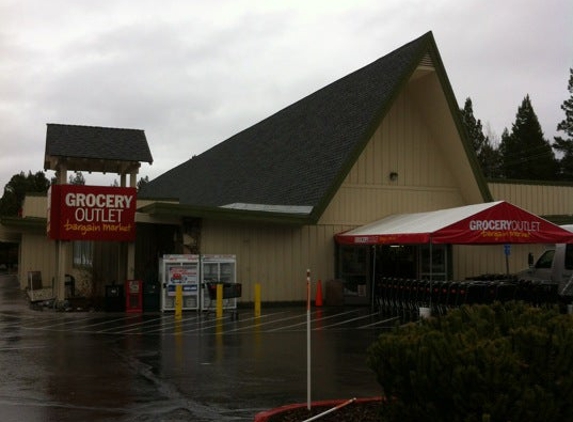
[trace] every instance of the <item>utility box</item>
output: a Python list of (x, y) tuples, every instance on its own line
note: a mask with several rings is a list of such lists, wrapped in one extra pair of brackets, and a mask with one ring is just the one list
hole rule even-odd
[(143, 310), (143, 284), (141, 280), (127, 280), (125, 284), (125, 296), (126, 300), (125, 307), (126, 312), (137, 313), (141, 313)]

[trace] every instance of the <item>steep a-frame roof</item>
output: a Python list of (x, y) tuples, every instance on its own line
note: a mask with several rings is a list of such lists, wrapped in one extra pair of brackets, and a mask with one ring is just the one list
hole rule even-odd
[[(237, 134), (200, 155), (196, 156), (149, 182), (140, 192), (140, 198), (175, 198), (179, 200), (179, 212), (188, 215), (210, 215), (232, 211), (235, 219), (242, 212), (273, 214), (284, 217), (297, 215), (306, 222), (317, 221), (399, 93), (423, 59), (430, 56), (445, 88), (451, 110), (459, 110), (445, 73), (432, 33), (428, 33), (374, 62), (332, 83)], [(483, 179), (475, 161), (475, 155), (466, 144), (465, 149), (469, 156), (477, 177)], [(168, 212), (169, 206), (156, 204), (143, 211), (152, 213)], [(481, 188), (484, 198), (489, 196), (486, 183), (482, 182)], [(462, 132), (458, 117), (457, 127)]]
[(45, 170), (55, 170), (59, 163), (66, 160), (68, 170), (112, 172), (123, 173), (130, 167), (138, 167), (140, 162), (152, 163), (153, 159), (143, 130), (60, 124), (47, 124), (44, 166)]

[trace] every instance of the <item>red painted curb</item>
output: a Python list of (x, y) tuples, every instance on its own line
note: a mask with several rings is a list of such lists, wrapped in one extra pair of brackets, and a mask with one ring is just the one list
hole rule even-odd
[[(295, 409), (308, 406), (306, 403), (300, 403), (296, 404), (286, 405), (280, 407), (260, 412), (255, 415), (254, 422), (268, 422), (269, 418), (278, 414)], [(314, 406), (319, 406), (334, 407), (348, 400), (349, 399), (339, 399), (337, 400), (328, 400), (312, 402), (311, 405)], [(381, 401), (383, 397), (375, 397), (371, 398), (359, 398), (355, 400), (355, 403), (360, 403), (376, 401)]]

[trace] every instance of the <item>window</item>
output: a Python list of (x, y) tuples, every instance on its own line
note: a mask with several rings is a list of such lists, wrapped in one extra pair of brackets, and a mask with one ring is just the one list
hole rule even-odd
[(73, 241), (73, 263), (74, 267), (92, 267), (93, 263), (93, 241)]
[(554, 256), (555, 254), (555, 250), (551, 249), (553, 250), (548, 250), (543, 253), (538, 260), (535, 266), (535, 268), (537, 268), (550, 269), (552, 265)]
[(569, 270), (573, 270), (573, 244), (568, 244), (566, 245), (565, 256), (565, 269)]
[(448, 276), (448, 257), (450, 254), (447, 245), (439, 244), (434, 245), (420, 245), (419, 248), (418, 262), (419, 270), (419, 277), (422, 279), (447, 280)]

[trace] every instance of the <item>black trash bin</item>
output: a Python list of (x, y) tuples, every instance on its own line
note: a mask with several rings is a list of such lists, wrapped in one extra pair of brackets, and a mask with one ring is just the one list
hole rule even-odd
[(160, 284), (155, 282), (156, 283), (144, 283), (143, 288), (143, 312), (156, 312), (160, 310)]
[(75, 278), (69, 274), (65, 274), (65, 297), (68, 298), (73, 298), (75, 295)]
[(123, 286), (115, 284), (110, 285), (105, 285), (105, 312), (120, 312), (125, 311), (125, 299), (124, 290)]

